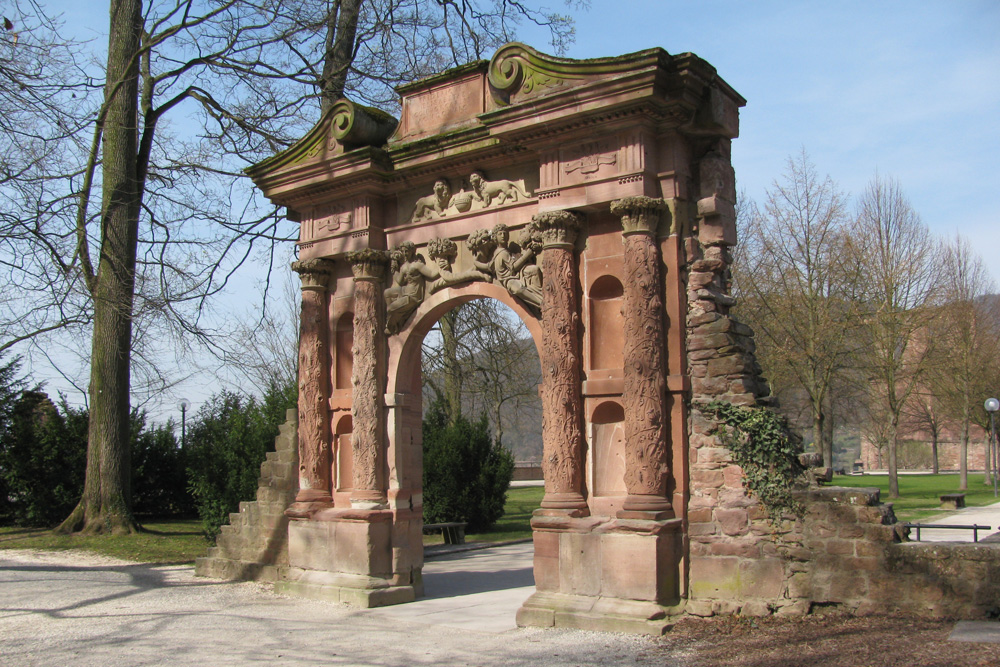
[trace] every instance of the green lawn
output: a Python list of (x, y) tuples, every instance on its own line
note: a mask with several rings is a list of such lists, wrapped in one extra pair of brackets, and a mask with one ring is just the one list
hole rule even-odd
[[(46, 529), (0, 526), (0, 549), (30, 549), (57, 550), (80, 549), (104, 555), (138, 562), (167, 563), (192, 563), (196, 557), (205, 556), (210, 545), (203, 536), (200, 521), (196, 520), (147, 521), (144, 525), (146, 532), (125, 536), (75, 536), (57, 535)], [(531, 537), (530, 519), (532, 511), (538, 507), (544, 492), (542, 487), (510, 488), (505, 513), (493, 530), (487, 533), (467, 535), (469, 541), (498, 542)], [(442, 535), (425, 536), (425, 544), (441, 543)]]
[[(532, 536), (530, 521), (533, 511), (538, 508), (544, 493), (543, 487), (519, 487), (509, 489), (505, 506), (505, 514), (489, 532), (483, 533), (470, 533), (466, 535), (467, 541), (472, 542), (500, 542), (528, 538)], [(424, 546), (443, 544), (443, 536), (439, 534), (424, 535)]]
[(161, 520), (144, 523), (145, 532), (123, 536), (92, 536), (58, 535), (46, 529), (30, 529), (6, 526), (0, 528), (0, 549), (31, 549), (58, 550), (79, 549), (113, 557), (140, 562), (165, 563), (190, 563), (197, 557), (205, 555), (210, 545), (203, 536), (200, 520)]
[[(881, 499), (884, 503), (893, 502), (896, 517), (902, 521), (914, 522), (947, 512), (940, 510), (939, 496), (946, 493), (959, 492), (958, 473), (946, 474), (899, 474), (900, 499), (889, 499), (888, 487), (889, 479), (887, 475), (861, 475), (835, 476), (831, 485), (851, 487), (876, 487), (881, 489)], [(966, 495), (966, 505), (971, 506), (980, 506), (999, 502), (994, 496), (992, 486), (985, 486), (983, 474), (969, 474)]]

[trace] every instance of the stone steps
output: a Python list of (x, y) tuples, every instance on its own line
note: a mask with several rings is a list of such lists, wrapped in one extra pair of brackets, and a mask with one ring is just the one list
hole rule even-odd
[(282, 424), (275, 440), (275, 451), (268, 452), (260, 470), (256, 500), (240, 502), (239, 511), (230, 514), (230, 524), (221, 526), (215, 547), (210, 548), (205, 557), (196, 559), (195, 569), (196, 575), (229, 580), (276, 580), (279, 567), (288, 564), (287, 541), (287, 520), (283, 511), (294, 501), (298, 480), (297, 410), (293, 409), (286, 412), (286, 422)]

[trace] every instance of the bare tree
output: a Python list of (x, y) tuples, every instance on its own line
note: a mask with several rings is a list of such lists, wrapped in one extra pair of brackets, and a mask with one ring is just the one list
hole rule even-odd
[(799, 154), (788, 159), (784, 175), (768, 191), (763, 211), (751, 206), (744, 208), (743, 242), (733, 275), (741, 299), (740, 314), (755, 329), (768, 376), (779, 385), (803, 391), (807, 402), (815, 447), (824, 454), (824, 466), (833, 467), (833, 442), (825, 423), (830, 419), (829, 396), (836, 375), (848, 364), (848, 353), (860, 323), (854, 305), (860, 282), (860, 262), (849, 241), (846, 199), (829, 177), (820, 178), (804, 149)]
[[(317, 5), (267, 0), (226, 0), (208, 5), (187, 0), (111, 0), (107, 57), (101, 72), (68, 80), (61, 88), (45, 89), (59, 80), (53, 68), (3, 67), (14, 86), (35, 85), (36, 98), (52, 105), (51, 123), (22, 163), (35, 170), (12, 166), (3, 184), (19, 204), (4, 225), (12, 230), (3, 260), (13, 283), (46, 299), (24, 298), (13, 304), (0, 327), (3, 345), (35, 340), (66, 326), (79, 326), (91, 332), (89, 371), (90, 427), (86, 486), (80, 504), (60, 528), (65, 531), (128, 532), (136, 529), (130, 508), (127, 438), (129, 405), (137, 359), (147, 359), (154, 370), (159, 339), (190, 346), (192, 338), (218, 351), (207, 300), (225, 289), (234, 271), (258, 244), (272, 248), (290, 239), (275, 211), (255, 201), (239, 169), (286, 146), (311, 126), (321, 105), (345, 92), (363, 100), (394, 105), (393, 85), (481, 55), (497, 41), (507, 39), (518, 19), (549, 25), (557, 42), (573, 36), (568, 18), (531, 9), (513, 0), (452, 3), (426, 0), (339, 0)], [(175, 113), (200, 118), (201, 127), (186, 135), (168, 120)], [(74, 95), (101, 90), (101, 100), (77, 99)], [(44, 104), (21, 107), (45, 114)], [(22, 32), (16, 46), (31, 43)]]
[(931, 376), (931, 389), (941, 402), (946, 413), (960, 426), (960, 490), (967, 490), (969, 434), (974, 415), (989, 389), (989, 369), (1000, 350), (997, 343), (997, 313), (990, 310), (997, 302), (984, 298), (996, 289), (981, 259), (966, 240), (959, 235), (945, 248), (943, 267), (943, 300), (938, 319), (933, 328), (936, 354)]
[(859, 350), (864, 368), (867, 374), (873, 413), (886, 422), (877, 429), (883, 436), (888, 456), (890, 497), (899, 497), (897, 454), (898, 432), (902, 414), (908, 399), (919, 385), (936, 341), (928, 335), (928, 327), (936, 313), (935, 305), (940, 293), (940, 248), (909, 203), (896, 181), (875, 175), (860, 199), (856, 235), (867, 276), (863, 298), (864, 309), (864, 344)]
[(509, 310), (493, 299), (483, 299), (467, 303), (449, 312), (454, 317), (440, 319), (440, 336), (429, 335), (425, 340), (422, 359), (423, 381), (434, 395), (445, 399), (451, 411), (453, 401), (458, 403), (456, 410), (487, 414), (494, 431), (494, 438), (500, 442), (510, 419), (517, 420), (522, 411), (533, 412), (533, 408), (540, 403), (537, 388), (540, 381), (540, 363), (537, 351), (526, 327)]

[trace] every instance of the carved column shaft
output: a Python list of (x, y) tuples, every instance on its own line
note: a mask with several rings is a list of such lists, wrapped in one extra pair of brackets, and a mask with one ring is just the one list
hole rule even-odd
[(533, 220), (543, 234), (542, 268), (543, 282), (541, 367), (542, 371), (543, 435), (543, 469), (545, 481), (545, 495), (541, 503), (542, 508), (586, 512), (587, 504), (583, 494), (584, 482), (583, 437), (583, 401), (581, 396), (579, 314), (577, 291), (577, 272), (574, 254), (574, 242), (581, 222), (578, 215), (566, 211), (554, 211), (536, 215)]
[(350, 498), (353, 507), (364, 509), (382, 508), (386, 506), (386, 495), (384, 475), (385, 437), (385, 426), (383, 398), (385, 393), (386, 355), (380, 342), (384, 326), (382, 286), (387, 260), (385, 252), (367, 249), (347, 254), (354, 276), (354, 331), (352, 384), (353, 388), (352, 416), (353, 422), (352, 450), (353, 454), (353, 487)]
[(671, 504), (666, 497), (669, 472), (669, 463), (664, 346), (663, 316), (664, 300), (661, 281), (660, 254), (655, 237), (661, 212), (665, 207), (663, 200), (644, 197), (630, 197), (612, 203), (611, 211), (622, 218), (623, 230), (625, 290), (624, 295), (624, 381), (623, 395), (625, 444), (625, 480), (627, 495), (622, 509), (627, 512), (670, 512)]
[(301, 275), (301, 300), (298, 385), (299, 439), (299, 489), (296, 502), (331, 504), (330, 457), (330, 431), (328, 414), (329, 384), (328, 316), (327, 295), (329, 275), (332, 271), (332, 261), (319, 259), (292, 263), (292, 269)]

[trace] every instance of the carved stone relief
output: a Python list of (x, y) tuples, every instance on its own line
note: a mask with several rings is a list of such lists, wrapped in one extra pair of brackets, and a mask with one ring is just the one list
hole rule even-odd
[(451, 267), (457, 255), (457, 246), (452, 240), (436, 238), (430, 241), (426, 250), (436, 265), (428, 265), (421, 254), (417, 253), (415, 244), (408, 241), (402, 243), (390, 252), (391, 272), (392, 285), (384, 290), (387, 312), (385, 334), (390, 335), (398, 334), (407, 320), (429, 294), (446, 287), (464, 282), (492, 279), (489, 275), (477, 270), (454, 272)]
[(291, 268), (300, 275), (302, 296), (300, 326), (299, 365), (299, 489), (298, 500), (303, 502), (330, 501), (330, 492), (328, 476), (329, 464), (328, 460), (330, 436), (327, 415), (327, 401), (329, 393), (328, 379), (324, 369), (328, 343), (326, 332), (328, 280), (333, 270), (333, 262), (322, 259), (293, 262)]
[(353, 506), (367, 508), (380, 507), (384, 502), (384, 491), (379, 473), (384, 437), (383, 401), (385, 353), (379, 342), (381, 311), (378, 286), (384, 278), (386, 259), (384, 251), (366, 249), (347, 253), (347, 260), (351, 265), (355, 283), (354, 306), (354, 323), (352, 416), (354, 431), (352, 438), (353, 458), (353, 486), (351, 501)]
[(511, 243), (509, 228), (504, 224), (498, 224), (491, 230), (478, 230), (469, 237), (467, 243), (474, 256), (474, 264), (476, 268), (490, 276), (511, 294), (530, 307), (536, 314), (540, 313), (543, 299), (542, 288), (542, 270), (537, 264), (537, 259), (541, 253), (542, 245), (541, 231), (533, 221), (522, 230), (517, 243)]
[(616, 165), (618, 160), (618, 151), (607, 142), (592, 142), (573, 149), (566, 149), (562, 165), (564, 173), (571, 174), (578, 171), (585, 177), (590, 177), (599, 172), (603, 165)]
[(540, 232), (544, 244), (543, 265), (545, 276), (542, 316), (543, 345), (541, 350), (544, 455), (543, 466), (547, 492), (542, 502), (542, 508), (586, 512), (586, 502), (583, 497), (583, 405), (580, 390), (581, 360), (576, 267), (573, 244), (580, 226), (580, 217), (568, 211), (554, 211), (536, 215), (531, 222)]
[(474, 281), (497, 282), (538, 316), (542, 306), (542, 269), (536, 264), (542, 249), (542, 231), (533, 221), (520, 231), (517, 242), (511, 242), (509, 228), (502, 223), (495, 226), (492, 231), (484, 229), (473, 232), (466, 242), (473, 259), (474, 268), (463, 271), (454, 271), (453, 266), (458, 254), (458, 246), (452, 239), (434, 238), (427, 244), (427, 253), (433, 261), (433, 265), (428, 264), (412, 242), (406, 241), (390, 251), (390, 267), (391, 284), (383, 293), (387, 306), (385, 334), (397, 335), (412, 314), (429, 295), (443, 288)]
[(488, 180), (482, 171), (473, 171), (463, 183), (460, 191), (453, 194), (451, 183), (446, 178), (440, 178), (435, 181), (432, 193), (418, 199), (415, 204), (408, 221), (414, 223), (434, 220), (450, 216), (488, 208), (494, 208), (534, 197), (526, 188), (523, 179), (513, 180), (504, 179)]

